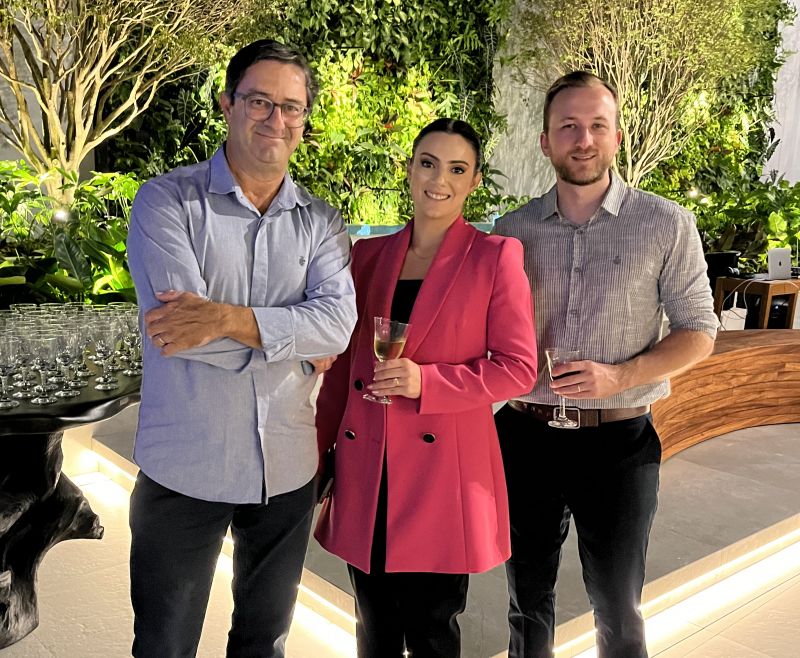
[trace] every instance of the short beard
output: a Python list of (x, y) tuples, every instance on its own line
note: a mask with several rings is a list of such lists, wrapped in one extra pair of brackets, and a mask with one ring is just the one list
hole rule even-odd
[(559, 179), (567, 183), (579, 186), (586, 186), (591, 185), (601, 180), (607, 176), (613, 162), (613, 158), (609, 159), (604, 159), (599, 156), (597, 168), (587, 172), (581, 177), (575, 175), (569, 166), (567, 157), (562, 161), (555, 162), (551, 160), (553, 166)]

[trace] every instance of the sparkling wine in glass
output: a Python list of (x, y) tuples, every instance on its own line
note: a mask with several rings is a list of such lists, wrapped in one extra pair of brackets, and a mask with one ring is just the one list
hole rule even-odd
[[(374, 338), (373, 347), (376, 358), (381, 362), (399, 358), (403, 351), (410, 325), (381, 317), (374, 317)], [(366, 392), (363, 397), (368, 400), (385, 404), (392, 404), (391, 398), (387, 396), (378, 397)]]
[[(576, 350), (569, 350), (561, 348), (547, 348), (545, 351), (549, 373), (552, 380), (559, 379), (573, 373), (567, 373), (554, 377), (552, 371), (556, 365), (568, 363), (580, 360), (581, 356), (580, 351)], [(575, 429), (581, 426), (579, 422), (568, 417), (566, 413), (565, 397), (559, 396), (560, 405), (554, 410), (554, 419), (548, 422), (548, 426), (564, 429)]]

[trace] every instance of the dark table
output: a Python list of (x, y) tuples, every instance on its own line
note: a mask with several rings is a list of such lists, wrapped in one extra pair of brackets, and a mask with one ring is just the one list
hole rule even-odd
[(102, 539), (103, 528), (80, 489), (61, 473), (62, 459), (61, 439), (65, 430), (109, 418), (139, 399), (140, 377), (127, 377), (118, 372), (119, 388), (112, 391), (96, 391), (92, 376), (89, 387), (83, 389), (80, 397), (40, 407), (23, 402), (15, 409), (0, 411), (0, 649), (18, 641), (35, 629), (39, 621), (36, 591), (37, 569), (47, 551), (60, 541), (76, 538)]

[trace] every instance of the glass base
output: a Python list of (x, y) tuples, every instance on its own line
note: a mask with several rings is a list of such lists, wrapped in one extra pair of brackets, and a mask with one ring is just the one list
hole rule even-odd
[(30, 400), (30, 404), (42, 405), (53, 404), (57, 402), (57, 398), (50, 396), (40, 396)]
[(0, 410), (10, 409), (19, 406), (19, 402), (15, 400), (8, 399), (6, 400), (0, 400)]
[(569, 419), (555, 419), (548, 422), (549, 426), (562, 429), (579, 429), (579, 424)]
[(94, 386), (94, 389), (104, 391), (113, 390), (118, 388), (118, 384), (114, 383), (99, 383)]
[(81, 394), (80, 391), (72, 389), (73, 390), (60, 390), (54, 394), (56, 397), (63, 398), (69, 398), (78, 396)]
[[(95, 378), (96, 383), (105, 385), (108, 384), (116, 384), (118, 381), (116, 377), (103, 375)], [(99, 389), (102, 390), (104, 389)]]
[(387, 396), (378, 397), (373, 395), (369, 393), (363, 395), (364, 399), (375, 402), (383, 404), (392, 404), (391, 398)]
[[(553, 419), (547, 423), (551, 427), (562, 429), (576, 429), (580, 428), (580, 409), (572, 407), (565, 408), (562, 412), (561, 406), (553, 409)], [(567, 415), (566, 409), (568, 409), (575, 412), (576, 416), (574, 420)]]
[(29, 400), (34, 397), (34, 393), (29, 390), (21, 390), (12, 394), (12, 398), (20, 400)]
[(141, 376), (143, 374), (141, 369), (136, 368), (138, 369), (127, 369), (123, 371), (122, 372), (123, 375), (131, 377), (137, 376)]
[(72, 388), (77, 388), (75, 389), (82, 388), (88, 386), (88, 382), (80, 379), (78, 379), (71, 381), (68, 385)]

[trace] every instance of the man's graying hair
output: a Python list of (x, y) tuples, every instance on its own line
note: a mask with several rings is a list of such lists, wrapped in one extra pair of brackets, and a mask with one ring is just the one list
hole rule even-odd
[(546, 94), (543, 109), (543, 132), (547, 133), (549, 126), (549, 117), (551, 105), (556, 95), (565, 89), (598, 86), (604, 87), (610, 92), (613, 97), (617, 107), (616, 118), (616, 125), (619, 126), (619, 109), (618, 94), (616, 89), (613, 85), (599, 77), (587, 71), (573, 71), (562, 76), (552, 83)]
[(232, 101), (237, 88), (247, 69), (257, 61), (271, 60), (294, 65), (303, 71), (306, 83), (307, 105), (310, 110), (319, 91), (319, 86), (315, 77), (304, 56), (296, 50), (277, 41), (269, 39), (264, 39), (249, 44), (240, 49), (231, 59), (226, 70), (225, 92)]

